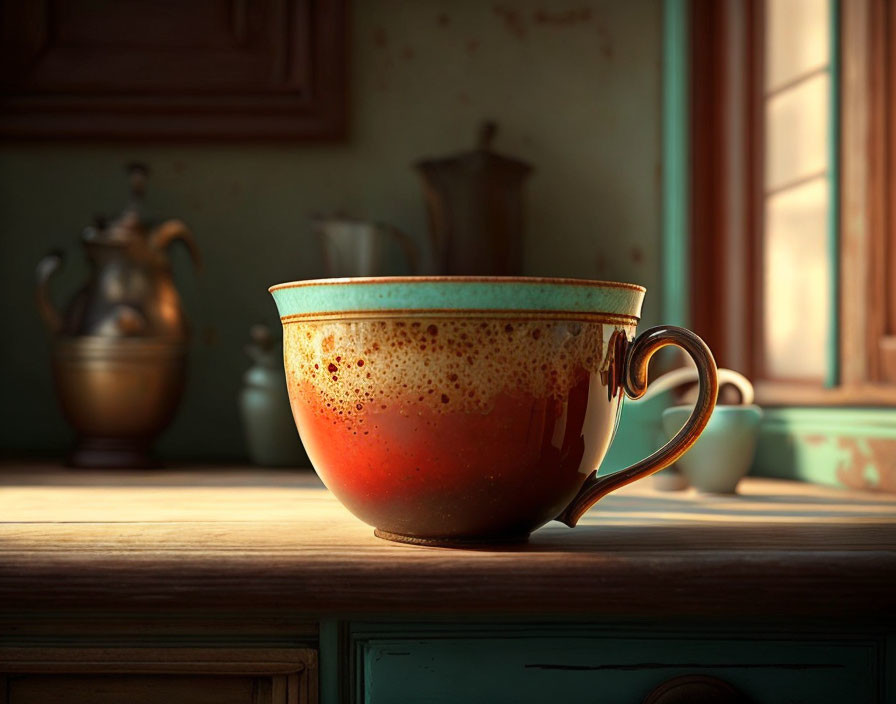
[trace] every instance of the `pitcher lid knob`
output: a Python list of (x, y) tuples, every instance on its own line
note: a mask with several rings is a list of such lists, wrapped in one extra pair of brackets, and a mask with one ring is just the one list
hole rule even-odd
[(477, 147), (480, 150), (486, 151), (491, 149), (491, 145), (496, 135), (498, 127), (496, 122), (489, 120), (490, 121), (485, 121), (480, 125), (478, 134)]

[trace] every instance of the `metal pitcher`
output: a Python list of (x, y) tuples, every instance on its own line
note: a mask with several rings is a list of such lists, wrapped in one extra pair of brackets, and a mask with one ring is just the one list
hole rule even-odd
[(476, 150), (444, 158), (423, 160), (415, 165), (422, 178), (437, 273), (445, 275), (518, 275), (522, 273), (523, 237), (523, 185), (532, 168), (528, 163), (494, 153), (490, 148), (498, 129), (494, 123), (488, 122), (481, 127)]
[(403, 252), (409, 274), (417, 273), (419, 256), (416, 246), (408, 235), (392, 225), (339, 216), (312, 218), (312, 229), (321, 240), (324, 253), (325, 269), (329, 277), (354, 277), (377, 276), (389, 273), (386, 255), (390, 241), (396, 242)]
[(81, 239), (92, 269), (88, 280), (61, 313), (50, 300), (49, 281), (64, 261), (60, 252), (49, 253), (37, 266), (37, 300), (40, 313), (52, 335), (52, 361), (55, 386), (64, 415), (79, 435), (69, 460), (75, 466), (108, 467), (152, 467), (151, 447), (158, 434), (169, 424), (177, 408), (185, 383), (188, 325), (172, 276), (167, 250), (171, 242), (183, 241), (197, 266), (201, 261), (190, 230), (178, 219), (154, 225), (144, 218), (143, 203), (148, 169), (142, 164), (129, 165), (131, 197), (121, 216), (108, 224), (102, 217), (85, 230)]

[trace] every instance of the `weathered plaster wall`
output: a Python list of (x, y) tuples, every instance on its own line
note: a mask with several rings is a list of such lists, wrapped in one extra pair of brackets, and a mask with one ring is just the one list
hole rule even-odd
[(0, 147), (0, 319), (3, 341), (0, 347), (0, 450), (59, 450), (67, 446), (70, 434), (57, 409), (51, 386), (45, 336), (32, 301), (34, 263), (50, 248), (64, 246), (71, 256), (55, 291), (62, 302), (85, 276), (76, 237), (94, 213), (119, 210), (125, 194), (122, 164), (138, 158), (154, 168), (149, 191), (153, 210), (160, 216), (179, 216), (192, 225), (205, 257), (205, 271), (194, 277), (183, 252), (175, 253), (176, 273), (195, 330), (191, 381), (178, 417), (160, 443), (165, 456), (237, 457), (244, 452), (235, 399), (247, 361), (242, 350), (250, 323), (277, 319), (266, 289), (270, 283), (321, 275), (320, 252), (307, 224), (310, 213), (340, 211), (395, 223), (426, 246), (425, 214), (419, 184), (410, 164), (419, 157), (446, 154), (472, 145), (478, 123), (485, 117), (499, 122), (498, 150), (530, 161), (536, 169), (529, 183), (525, 268), (527, 273), (632, 280), (650, 286), (644, 322), (657, 322), (659, 309), (661, 4), (656, 0), (582, 2), (571, 4), (518, 0), (512, 2), (355, 0), (351, 15), (351, 111), (349, 140), (339, 144), (207, 144), (199, 145), (72, 143), (7, 144)]

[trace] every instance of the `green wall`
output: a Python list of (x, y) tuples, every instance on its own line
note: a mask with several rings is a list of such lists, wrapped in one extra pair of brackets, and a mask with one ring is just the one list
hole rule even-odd
[[(70, 256), (55, 288), (58, 302), (66, 301), (86, 275), (77, 236), (95, 212), (116, 213), (126, 196), (122, 165), (137, 158), (151, 164), (150, 205), (157, 216), (178, 216), (192, 225), (205, 258), (205, 271), (194, 277), (184, 251), (175, 251), (175, 271), (194, 329), (190, 383), (178, 416), (159, 444), (165, 457), (239, 458), (244, 450), (235, 399), (247, 361), (242, 349), (251, 322), (277, 323), (274, 307), (266, 289), (271, 283), (321, 275), (320, 251), (308, 228), (309, 214), (340, 211), (395, 223), (426, 246), (425, 212), (418, 180), (409, 165), (419, 157), (446, 154), (472, 145), (478, 122), (489, 117), (501, 125), (495, 148), (535, 164), (527, 195), (526, 273), (632, 280), (651, 287), (645, 307), (645, 324), (658, 322), (660, 312), (661, 98), (661, 3), (657, 0), (620, 3), (611, 0), (554, 9), (529, 0), (507, 3), (359, 0), (352, 3), (350, 35), (350, 132), (347, 141), (335, 144), (261, 144), (24, 143), (0, 145), (0, 286), (3, 343), (0, 347), (0, 449), (10, 452), (62, 450), (71, 436), (58, 411), (51, 386), (46, 338), (32, 301), (35, 262), (51, 247), (65, 247)], [(516, 17), (509, 20), (500, 8), (511, 7)]]

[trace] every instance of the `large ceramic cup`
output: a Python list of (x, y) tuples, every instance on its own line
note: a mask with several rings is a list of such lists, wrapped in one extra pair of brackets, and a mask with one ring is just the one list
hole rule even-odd
[[(693, 444), (709, 419), (717, 395), (716, 366), (706, 345), (691, 332), (675, 327), (655, 327), (634, 338), (645, 289), (638, 285), (567, 279), (459, 277), (414, 277), (317, 280), (282, 284), (271, 288), (284, 328), (284, 362), (293, 413), (305, 448), (322, 481), (355, 516), (375, 527), (378, 536), (406, 542), (438, 544), (525, 539), (531, 531), (555, 518), (571, 526), (603, 495), (670, 465)], [(699, 370), (700, 394), (691, 418), (667, 445), (636, 465), (602, 478), (595, 475), (613, 436), (624, 393), (635, 399), (646, 391), (648, 359), (667, 344), (680, 346), (692, 356)]]

